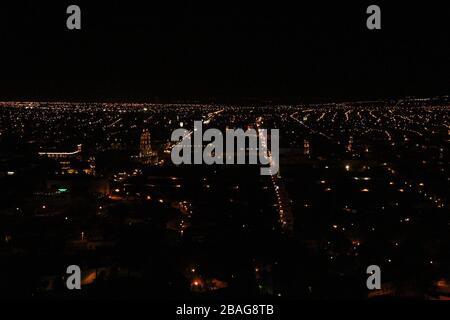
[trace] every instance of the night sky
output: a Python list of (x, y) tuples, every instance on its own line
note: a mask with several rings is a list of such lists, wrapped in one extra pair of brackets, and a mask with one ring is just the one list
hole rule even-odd
[[(269, 99), (275, 101), (324, 101), (336, 99), (368, 99), (414, 95), (423, 96), (450, 94), (450, 12), (443, 1), (409, 2), (393, 1), (389, 4), (371, 1), (307, 1), (315, 4), (272, 2), (268, 4), (253, 2), (243, 6), (242, 1), (177, 2), (167, 1), (69, 1), (19, 1), (12, 4), (0, 3), (0, 31), (1, 55), (0, 100), (148, 101), (239, 101), (249, 99)], [(82, 31), (71, 31), (66, 28), (66, 7), (71, 4), (78, 4), (82, 11)], [(371, 4), (378, 4), (382, 11), (382, 30), (371, 31), (366, 28), (366, 7)]]

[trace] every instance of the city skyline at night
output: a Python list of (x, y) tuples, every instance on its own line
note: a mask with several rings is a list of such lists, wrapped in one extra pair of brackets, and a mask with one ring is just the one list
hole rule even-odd
[[(158, 262), (142, 261), (146, 248), (158, 243), (175, 255), (170, 259), (159, 257), (175, 273), (162, 281), (160, 289), (174, 296), (205, 295), (209, 292), (243, 290), (250, 296), (335, 298), (332, 288), (320, 288), (325, 282), (338, 283), (343, 276), (354, 288), (345, 293), (348, 297), (445, 295), (448, 261), (446, 236), (450, 225), (448, 218), (448, 145), (450, 138), (449, 98), (428, 98), (381, 101), (306, 105), (233, 105), (147, 104), (3, 102), (0, 106), (2, 129), (0, 136), (3, 150), (12, 150), (3, 155), (0, 175), (8, 200), (2, 203), (3, 218), (16, 220), (15, 226), (3, 228), (7, 245), (25, 249), (19, 238), (33, 235), (21, 232), (46, 221), (44, 225), (62, 224), (58, 229), (41, 234), (34, 246), (45, 245), (47, 236), (66, 246), (65, 250), (54, 248), (63, 261), (51, 260), (57, 274), (63, 271), (65, 257), (78, 257), (84, 270), (97, 270), (82, 281), (83, 286), (98, 288), (98, 281), (113, 284), (124, 276), (115, 268), (126, 269), (130, 287), (108, 293), (138, 294), (146, 280), (145, 270)], [(204, 128), (278, 128), (280, 132), (280, 173), (272, 176), (260, 176), (258, 165), (174, 165), (169, 157), (175, 143), (171, 140), (172, 131), (181, 126), (194, 133), (193, 123), (201, 118)], [(365, 267), (379, 265), (383, 271), (383, 290), (372, 293), (365, 288)], [(223, 261), (218, 253), (236, 242), (242, 247), (237, 261), (246, 261), (246, 267)], [(48, 288), (34, 286), (33, 293), (44, 295), (58, 291), (53, 280), (47, 282), (40, 276)], [(253, 269), (254, 275), (246, 274), (245, 279), (257, 282), (240, 288), (234, 272), (249, 272)], [(412, 266), (413, 274), (423, 271), (424, 282), (413, 284), (404, 270)], [(122, 245), (134, 257), (122, 266), (119, 249)], [(305, 262), (297, 270), (288, 268), (298, 259)], [(299, 277), (293, 291), (287, 277)], [(293, 246), (302, 251), (292, 257), (288, 249)], [(134, 280), (130, 279), (129, 262), (133, 260)], [(105, 258), (115, 261), (110, 267), (101, 263)], [(176, 274), (192, 284), (171, 279)], [(422, 244), (409, 254), (416, 240)], [(287, 248), (269, 253), (280, 244)], [(97, 279), (98, 269), (103, 270), (103, 278)], [(89, 251), (97, 253), (87, 260)], [(148, 236), (157, 238), (148, 243)], [(416, 228), (424, 228), (418, 235)]]

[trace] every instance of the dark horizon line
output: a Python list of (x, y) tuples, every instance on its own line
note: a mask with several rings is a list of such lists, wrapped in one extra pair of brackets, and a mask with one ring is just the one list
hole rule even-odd
[(357, 97), (345, 98), (300, 98), (302, 97), (295, 98), (291, 97), (285, 98), (273, 97), (275, 98), (265, 97), (231, 97), (227, 98), (222, 97), (208, 98), (162, 98), (158, 97), (154, 98), (139, 98), (135, 100), (127, 99), (115, 99), (111, 98), (103, 99), (82, 99), (78, 98), (72, 99), (45, 99), (41, 98), (27, 99), (0, 99), (1, 104), (9, 102), (16, 103), (92, 103), (99, 104), (103, 103), (152, 104), (199, 104), (210, 103), (219, 105), (224, 104), (233, 103), (252, 104), (250, 103), (285, 104), (292, 104), (296, 103), (311, 104), (344, 103), (355, 103), (360, 102), (364, 103), (371, 102), (380, 102), (390, 100), (436, 99), (449, 98), (450, 93), (447, 94), (429, 95), (388, 96), (373, 98), (366, 97), (366, 98)]

